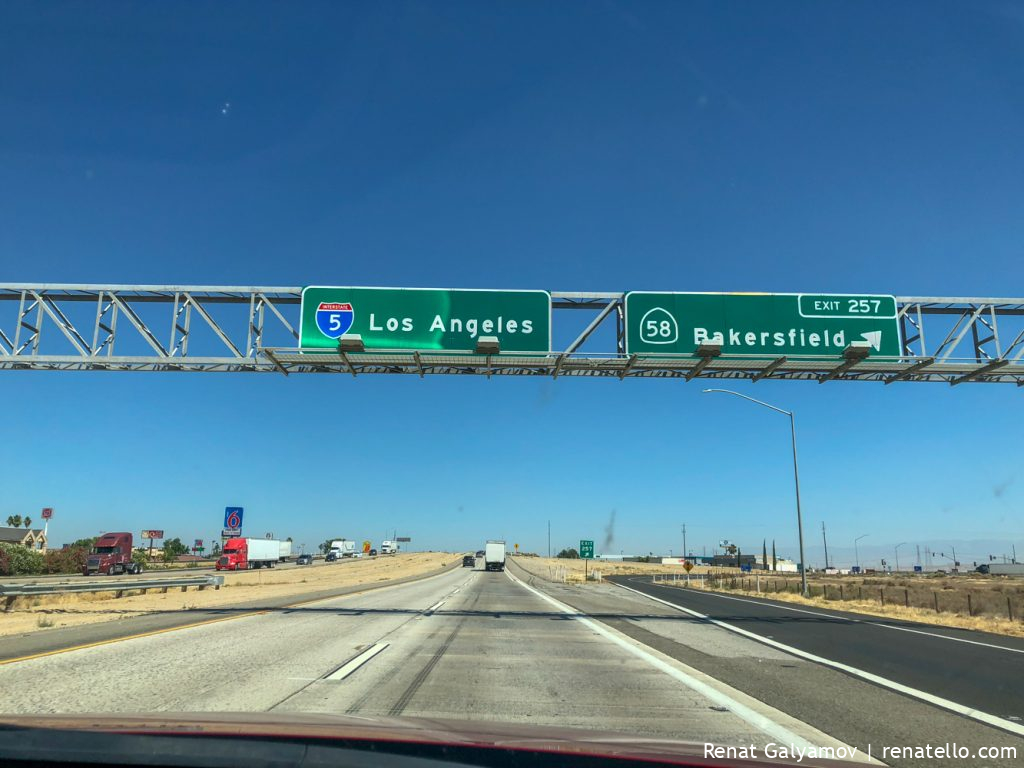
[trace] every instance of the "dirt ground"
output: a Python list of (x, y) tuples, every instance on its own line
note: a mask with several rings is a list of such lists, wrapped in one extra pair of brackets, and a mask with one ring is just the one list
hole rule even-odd
[[(552, 581), (571, 583), (583, 583), (585, 563), (588, 575), (597, 573), (604, 577), (614, 575), (679, 574), (682, 579), (686, 573), (682, 565), (672, 565), (596, 560), (591, 561), (551, 558), (514, 557), (515, 563), (534, 575)], [(709, 572), (709, 568), (702, 566), (695, 566), (691, 571), (691, 576)], [(714, 572), (730, 572), (739, 570), (716, 568)]]
[[(73, 594), (22, 598), (8, 612), (0, 613), (0, 636), (27, 633), (51, 627), (64, 627), (133, 617), (147, 613), (217, 607), (264, 598), (276, 598), (362, 584), (369, 584), (438, 571), (456, 556), (444, 553), (411, 553), (370, 559), (362, 559), (283, 570), (273, 569), (225, 573), (225, 585), (219, 590), (190, 588), (186, 593), (174, 588), (163, 594), (158, 590), (116, 598), (110, 593)], [(131, 577), (113, 577), (120, 589), (129, 586)]]

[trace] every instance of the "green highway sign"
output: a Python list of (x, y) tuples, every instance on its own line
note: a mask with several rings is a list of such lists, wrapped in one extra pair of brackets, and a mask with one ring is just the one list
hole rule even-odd
[(581, 559), (594, 559), (594, 544), (593, 540), (580, 540), (579, 555)]
[(474, 350), (479, 336), (498, 337), (501, 352), (549, 352), (551, 348), (551, 301), (549, 292), (537, 290), (497, 290), (339, 287), (311, 286), (303, 289), (300, 318), (300, 346), (304, 349), (337, 349), (341, 335), (360, 334), (366, 350)]
[(787, 356), (794, 357), (839, 356), (851, 342), (867, 343), (870, 356), (900, 356), (901, 339), (895, 297), (886, 295), (804, 294), (745, 294), (629, 292), (625, 298), (626, 349), (627, 354), (670, 354), (693, 355), (700, 344), (720, 344), (722, 355)]

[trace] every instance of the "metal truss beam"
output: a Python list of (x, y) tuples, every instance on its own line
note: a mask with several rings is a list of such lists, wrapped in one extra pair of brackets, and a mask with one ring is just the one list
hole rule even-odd
[[(906, 297), (897, 299), (904, 354), (896, 358), (871, 357), (851, 366), (843, 359), (729, 356), (711, 359), (685, 355), (626, 355), (622, 292), (551, 292), (555, 336), (574, 340), (547, 355), (475, 355), (471, 351), (438, 353), (424, 350), (311, 353), (297, 350), (300, 287), (154, 285), (84, 285), (0, 283), (0, 370), (312, 373), (446, 375), (584, 376), (618, 378), (711, 378), (773, 380), (981, 383), (1024, 383), (1024, 298)], [(614, 334), (614, 349), (607, 353), (580, 353), (580, 348), (605, 326)], [(571, 336), (565, 315), (569, 311), (594, 313), (582, 332)]]

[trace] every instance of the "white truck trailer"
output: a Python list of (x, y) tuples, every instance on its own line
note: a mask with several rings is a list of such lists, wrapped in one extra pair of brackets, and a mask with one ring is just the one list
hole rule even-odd
[(485, 547), (485, 570), (490, 571), (504, 571), (506, 555), (506, 546), (504, 541), (494, 540), (487, 540)]
[(280, 550), (278, 558), (279, 562), (285, 562), (292, 557), (292, 541), (279, 541), (280, 546)]

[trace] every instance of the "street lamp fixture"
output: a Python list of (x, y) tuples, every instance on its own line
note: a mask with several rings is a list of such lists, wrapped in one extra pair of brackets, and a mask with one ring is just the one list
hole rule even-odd
[(477, 341), (475, 353), (482, 354), (498, 354), (500, 351), (500, 343), (498, 338), (494, 336), (480, 336)]
[(359, 353), (365, 351), (365, 346), (360, 334), (343, 334), (339, 341), (339, 350), (346, 353), (351, 352)]
[(894, 552), (895, 550), (895, 556), (896, 572), (898, 573), (900, 569), (899, 567), (898, 554), (899, 547), (903, 546), (907, 544), (907, 542), (902, 542), (895, 545)]
[(802, 593), (805, 597), (809, 596), (806, 573), (806, 563), (804, 551), (804, 547), (800, 493), (794, 413), (762, 401), (731, 390), (721, 389), (704, 389), (702, 393), (721, 393), (733, 395), (770, 409), (774, 411), (788, 416), (790, 420), (794, 478), (798, 529), (801, 583)]
[(855, 542), (855, 554), (856, 564), (859, 570), (860, 566), (859, 557), (858, 541), (862, 539), (870, 535), (871, 534), (865, 534), (855, 538), (854, 544)]
[(843, 356), (848, 360), (862, 360), (868, 358), (870, 351), (870, 344), (865, 341), (852, 341), (843, 351)]
[[(714, 343), (700, 343), (695, 351), (696, 355), (703, 358), (717, 357), (721, 355), (722, 344)], [(704, 390), (708, 392), (712, 390)]]

